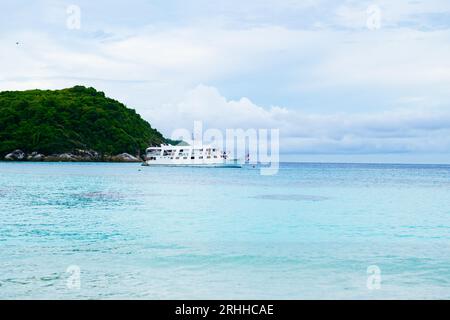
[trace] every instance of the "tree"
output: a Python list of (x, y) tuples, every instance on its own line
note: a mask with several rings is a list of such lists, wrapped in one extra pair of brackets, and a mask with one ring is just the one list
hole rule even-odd
[(133, 110), (128, 108), (123, 104), (113, 99), (107, 98), (103, 92), (81, 86), (76, 86), (72, 88), (54, 91), (46, 90), (12, 91), (0, 92), (0, 153), (2, 157), (13, 150), (20, 149), (28, 153), (35, 151), (47, 154), (70, 152), (76, 149), (90, 149), (106, 155), (117, 154), (125, 152), (133, 154), (144, 151), (148, 146), (168, 142), (160, 133), (144, 120)]

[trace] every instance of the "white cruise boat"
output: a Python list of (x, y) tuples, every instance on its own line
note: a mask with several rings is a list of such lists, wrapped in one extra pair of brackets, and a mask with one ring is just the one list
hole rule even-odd
[(237, 159), (228, 159), (227, 154), (212, 146), (195, 146), (187, 145), (183, 146), (179, 145), (175, 146), (169, 145), (162, 145), (159, 147), (149, 147), (146, 151), (146, 160), (144, 165), (149, 166), (180, 166), (203, 167), (239, 168), (243, 167), (242, 166)]

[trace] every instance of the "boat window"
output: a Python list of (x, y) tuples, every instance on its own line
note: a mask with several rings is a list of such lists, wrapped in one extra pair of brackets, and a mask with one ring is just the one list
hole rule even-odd
[(161, 153), (161, 149), (157, 150), (159, 149), (151, 149), (153, 150), (148, 150), (147, 153), (148, 156), (159, 156)]
[(191, 156), (191, 159), (195, 159), (195, 157), (193, 156)]
[(203, 159), (203, 156), (200, 156), (199, 159)]

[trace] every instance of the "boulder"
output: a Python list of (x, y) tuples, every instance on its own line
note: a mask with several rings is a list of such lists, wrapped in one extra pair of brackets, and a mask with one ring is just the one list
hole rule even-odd
[(99, 161), (101, 158), (98, 152), (92, 150), (88, 150), (76, 149), (73, 153), (72, 155), (78, 160), (76, 161)]
[(76, 155), (75, 157), (73, 154), (69, 153), (64, 153), (59, 155), (58, 156), (58, 160), (61, 161), (77, 161)]
[(5, 156), (5, 160), (12, 161), (21, 161), (26, 160), (26, 155), (23, 151), (18, 149), (10, 153)]
[(89, 150), (76, 149), (75, 151), (69, 153), (55, 154), (45, 157), (45, 161), (52, 162), (82, 162), (101, 161), (101, 157), (99, 153), (95, 151)]
[(51, 154), (53, 155), (49, 155), (45, 157), (44, 161), (47, 162), (61, 162), (61, 159), (59, 159), (59, 155), (57, 154)]
[(28, 154), (27, 160), (30, 161), (41, 161), (45, 160), (45, 156), (44, 155), (37, 152), (32, 152), (29, 156)]
[(112, 157), (111, 160), (114, 162), (140, 162), (142, 161), (138, 158), (127, 153), (123, 153)]
[(53, 154), (46, 157), (45, 156), (45, 161), (48, 162), (73, 162), (77, 161), (75, 157), (72, 154), (68, 153), (64, 153), (62, 154)]

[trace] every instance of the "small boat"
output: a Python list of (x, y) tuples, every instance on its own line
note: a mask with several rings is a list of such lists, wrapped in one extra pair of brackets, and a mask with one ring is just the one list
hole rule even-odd
[(146, 160), (143, 165), (146, 166), (153, 166), (200, 167), (223, 168), (241, 168), (242, 166), (238, 159), (229, 159), (226, 153), (216, 148), (209, 145), (203, 146), (182, 145), (176, 146), (163, 144), (159, 147), (150, 147), (146, 149)]

